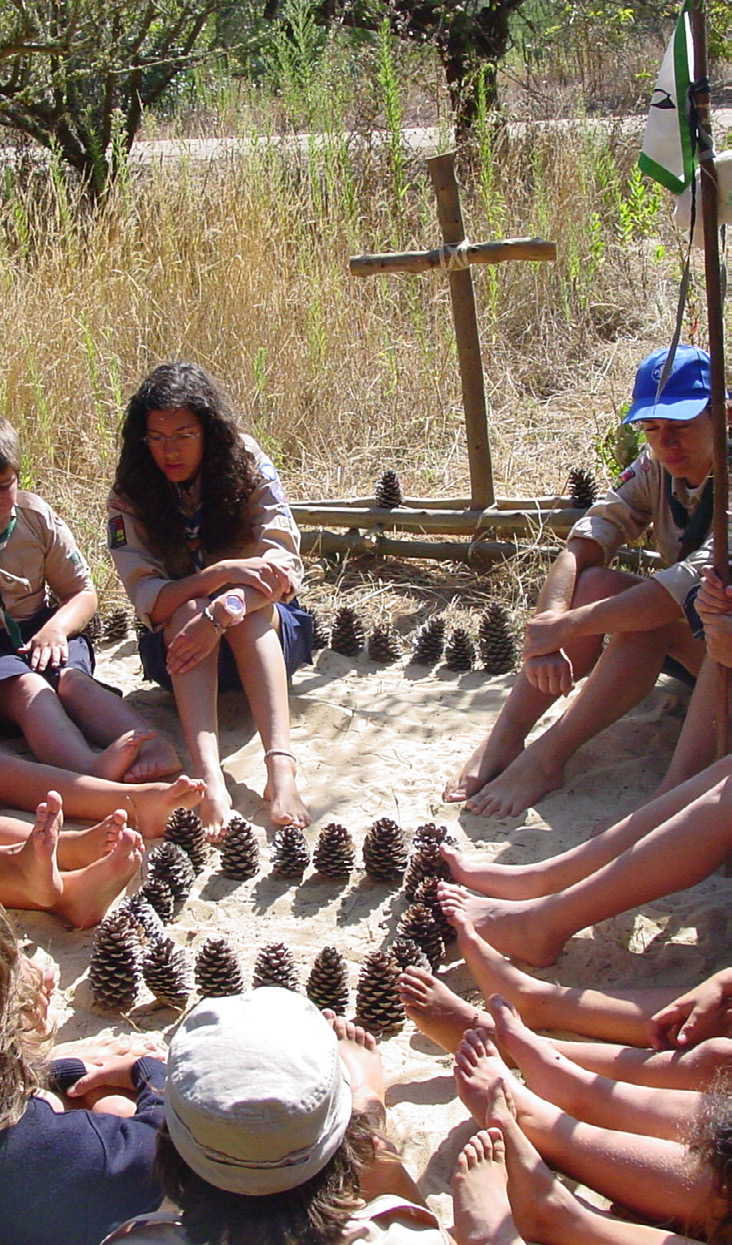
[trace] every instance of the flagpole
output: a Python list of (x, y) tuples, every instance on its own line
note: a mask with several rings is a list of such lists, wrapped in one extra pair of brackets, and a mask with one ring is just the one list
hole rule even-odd
[[(699, 150), (709, 351), (711, 359), (711, 406), (714, 434), (713, 464), (714, 486), (713, 534), (714, 540), (714, 567), (723, 584), (729, 583), (728, 540), (728, 509), (732, 501), (729, 495), (728, 444), (724, 353), (723, 302), (719, 251), (717, 174), (713, 154), (709, 101), (706, 20), (703, 0), (693, 0), (692, 23), (695, 81), (704, 85), (695, 95), (698, 122), (701, 133)], [(717, 740), (717, 756), (728, 753), (728, 668), (718, 663)]]

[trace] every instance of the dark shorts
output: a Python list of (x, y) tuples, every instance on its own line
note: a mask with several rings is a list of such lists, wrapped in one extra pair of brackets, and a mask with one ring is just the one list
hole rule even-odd
[[(70, 668), (80, 670), (92, 677), (95, 666), (95, 658), (92, 643), (86, 635), (79, 635), (68, 640), (68, 658), (63, 668)], [(14, 652), (7, 632), (3, 629), (0, 633), (0, 681), (26, 673), (30, 670), (27, 656)], [(23, 641), (27, 642), (54, 613), (53, 609), (45, 609), (19, 625)], [(41, 674), (53, 689), (57, 690), (60, 670), (47, 668)]]
[[(288, 603), (277, 603), (280, 625), (279, 636), (283, 652), (288, 679), (302, 664), (309, 663), (312, 659), (313, 621), (311, 615), (300, 607), (296, 599)], [(156, 683), (169, 691), (173, 691), (171, 680), (166, 667), (166, 654), (163, 632), (146, 630), (139, 638), (139, 651), (145, 678)], [(219, 691), (241, 690), (241, 683), (232, 650), (226, 642), (219, 645)]]

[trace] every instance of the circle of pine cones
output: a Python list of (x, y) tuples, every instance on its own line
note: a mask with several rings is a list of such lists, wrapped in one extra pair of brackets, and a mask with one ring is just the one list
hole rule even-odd
[(145, 952), (142, 964), (142, 970), (145, 984), (160, 1001), (178, 1009), (183, 1009), (186, 1005), (193, 988), (191, 965), (186, 951), (167, 937), (160, 937), (151, 943)]
[(388, 1036), (397, 1032), (402, 1028), (406, 1018), (405, 1011), (398, 990), (400, 967), (393, 955), (388, 952), (376, 951), (367, 955), (359, 975), (356, 1000), (356, 1022), (375, 1035)]
[(293, 954), (286, 944), (280, 942), (268, 944), (261, 948), (257, 956), (254, 967), (252, 983), (253, 988), (258, 988), (264, 986), (278, 986), (295, 992), (299, 991), (300, 987)]
[(116, 910), (109, 914), (97, 928), (93, 941), (88, 980), (95, 1005), (102, 1010), (124, 1012), (135, 1004), (142, 978), (142, 945), (137, 924), (127, 912)]
[(221, 871), (226, 877), (241, 881), (247, 880), (256, 875), (260, 868), (260, 858), (259, 847), (252, 826), (242, 817), (235, 815), (230, 818), (224, 839), (221, 844), (220, 858), (221, 864)]
[(355, 865), (355, 847), (351, 836), (346, 828), (338, 823), (330, 823), (321, 830), (313, 856), (313, 863), (316, 870), (324, 876), (333, 880), (339, 880), (349, 876)]
[(426, 956), (433, 971), (439, 964), (444, 955), (445, 945), (439, 928), (431, 910), (422, 903), (413, 903), (406, 911), (399, 922), (396, 935), (408, 938), (416, 942)]
[(315, 960), (306, 984), (306, 996), (321, 1010), (328, 1007), (338, 1015), (344, 1015), (347, 1007), (349, 994), (347, 979), (347, 968), (345, 959), (334, 947), (326, 946), (320, 951)]
[(174, 910), (179, 910), (187, 899), (195, 880), (194, 868), (186, 852), (178, 844), (168, 841), (164, 841), (155, 846), (150, 852), (148, 858), (148, 878), (166, 883), (172, 893), (174, 902)]
[(270, 854), (271, 864), (273, 873), (285, 878), (301, 878), (310, 861), (310, 854), (305, 837), (301, 829), (293, 824), (283, 827), (275, 833)]
[(224, 937), (210, 937), (204, 943), (198, 953), (195, 964), (195, 981), (201, 997), (218, 997), (239, 994), (244, 990), (244, 981), (236, 952)]
[(408, 854), (405, 838), (401, 828), (391, 819), (385, 817), (377, 820), (365, 836), (363, 847), (363, 859), (365, 871), (370, 878), (377, 881), (392, 881), (401, 879), (407, 866)]
[(205, 833), (201, 819), (195, 809), (175, 808), (167, 821), (163, 837), (164, 841), (176, 844), (187, 854), (196, 875), (200, 873), (206, 861), (208, 853)]

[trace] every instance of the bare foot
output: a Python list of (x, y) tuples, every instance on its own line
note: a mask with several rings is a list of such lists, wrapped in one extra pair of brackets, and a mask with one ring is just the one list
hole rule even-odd
[(334, 1013), (329, 1009), (324, 1009), (322, 1014), (334, 1030), (339, 1043), (339, 1054), (349, 1073), (354, 1111), (366, 1113), (373, 1118), (376, 1127), (383, 1128), (386, 1119), (385, 1092), (381, 1059), (374, 1037), (359, 1026)]
[(515, 817), (536, 804), (545, 796), (562, 785), (564, 774), (563, 767), (555, 767), (548, 764), (542, 736), (520, 753), (503, 772), (476, 791), (467, 801), (466, 806), (469, 811), (482, 816)]
[(127, 812), (123, 809), (119, 809), (104, 818), (102, 822), (85, 830), (75, 831), (65, 831), (60, 835), (58, 849), (58, 859), (59, 867), (64, 870), (74, 870), (83, 868), (109, 853), (117, 843), (121, 831), (127, 825)]
[(180, 773), (182, 767), (179, 757), (171, 744), (155, 732), (152, 738), (144, 742), (133, 765), (124, 774), (123, 781), (130, 783), (147, 782)]
[(123, 829), (113, 850), (105, 857), (82, 869), (63, 875), (63, 895), (54, 910), (76, 928), (84, 929), (95, 925), (102, 919), (114, 898), (121, 892), (140, 867), (143, 857), (144, 840), (140, 834), (130, 829)]
[(211, 843), (217, 843), (223, 838), (233, 810), (232, 800), (224, 781), (223, 775), (219, 771), (219, 776), (205, 780), (205, 793), (198, 810), (204, 828), (206, 832), (207, 841)]
[(516, 736), (514, 732), (499, 730), (497, 723), (489, 734), (482, 740), (465, 765), (458, 773), (448, 780), (443, 793), (443, 801), (448, 802), (462, 802), (477, 793), (492, 779), (498, 776), (510, 765), (523, 749), (523, 738)]
[(449, 868), (454, 881), (488, 896), (513, 900), (539, 897), (547, 892), (542, 883), (542, 871), (540, 865), (503, 865), (485, 860), (481, 855), (465, 853), (447, 843), (442, 843), (439, 850)]
[(552, 931), (550, 915), (543, 906), (551, 903), (554, 897), (516, 902), (471, 895), (460, 887), (446, 882), (440, 882), (438, 894), (443, 913), (457, 930), (463, 913), (465, 918), (491, 946), (503, 954), (516, 957), (536, 967), (545, 967), (554, 963), (561, 953), (566, 939)]
[(310, 815), (299, 794), (296, 783), (296, 761), (286, 753), (275, 752), (266, 757), (268, 780), (262, 797), (271, 804), (271, 819), (274, 825), (295, 825), (303, 829), (311, 823)]
[(49, 791), (45, 800), (37, 806), (34, 824), (26, 841), (19, 846), (6, 847), (1, 850), (0, 899), (4, 906), (35, 910), (53, 909), (63, 894), (63, 884), (56, 860), (57, 844), (62, 822), (62, 803), (58, 792)]
[(419, 967), (411, 967), (404, 970), (399, 979), (399, 992), (407, 1014), (421, 1031), (445, 1050), (451, 1053), (456, 1051), (465, 1030), (491, 1020), (486, 1013), (458, 996), (444, 983), (427, 970)]
[(458, 947), (477, 985), (486, 1000), (493, 994), (500, 994), (518, 1009), (526, 1024), (535, 1027), (547, 1027), (546, 1006), (547, 1000), (556, 988), (534, 978), (516, 967), (479, 934), (468, 918), (464, 909), (456, 907), (450, 920), (457, 933)]
[(511, 1102), (514, 1102), (514, 1091), (522, 1088), (501, 1057), (489, 1033), (485, 1028), (467, 1029), (457, 1050), (454, 1074), (458, 1095), (480, 1128), (498, 1122), (489, 1116), (489, 1106), (492, 1100), (492, 1091), (497, 1083), (502, 1084), (506, 1094), (511, 1094)]
[(201, 804), (206, 792), (205, 782), (201, 779), (194, 779), (183, 775), (172, 783), (158, 783), (142, 784), (126, 796), (125, 802), (130, 824), (142, 834), (145, 839), (154, 839), (162, 836), (168, 819), (176, 807), (191, 809)]
[(102, 751), (94, 755), (94, 760), (89, 770), (90, 775), (112, 781), (121, 781), (135, 762), (144, 743), (154, 737), (154, 731), (129, 730)]
[(459, 1156), (452, 1186), (455, 1217), (454, 1235), (458, 1245), (523, 1245), (523, 1239), (519, 1234), (514, 1221), (507, 1191), (508, 1176), (506, 1166), (506, 1153), (502, 1133), (498, 1127), (477, 1133), (465, 1146)]

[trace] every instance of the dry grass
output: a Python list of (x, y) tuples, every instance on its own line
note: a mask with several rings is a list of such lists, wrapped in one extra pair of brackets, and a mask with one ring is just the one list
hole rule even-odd
[[(354, 252), (435, 245), (438, 239), (434, 202), (422, 164), (406, 159), (404, 204), (392, 201), (393, 169), (384, 153), (352, 153), (335, 133), (321, 154), (292, 155), (268, 145), (201, 171), (187, 166), (130, 174), (98, 217), (90, 218), (57, 174), (41, 182), (9, 178), (0, 213), (0, 336), (0, 396), (4, 412), (23, 431), (27, 481), (58, 506), (91, 556), (99, 586), (113, 592), (104, 546), (103, 505), (115, 463), (117, 426), (126, 397), (152, 365), (172, 357), (195, 358), (225, 382), (249, 427), (277, 459), (292, 497), (364, 495), (387, 466), (398, 470), (407, 495), (465, 495), (467, 464), (456, 355), (447, 285), (444, 276), (349, 278), (346, 258)], [(557, 265), (516, 264), (475, 272), (496, 482), (499, 495), (562, 491), (570, 466), (594, 464), (594, 443), (618, 416), (639, 357), (669, 335), (679, 265), (666, 204), (633, 200), (628, 178), (636, 153), (621, 131), (600, 133), (577, 121), (568, 132), (545, 129), (482, 152), (462, 175), (464, 213), (473, 239), (536, 234), (557, 240)]]

